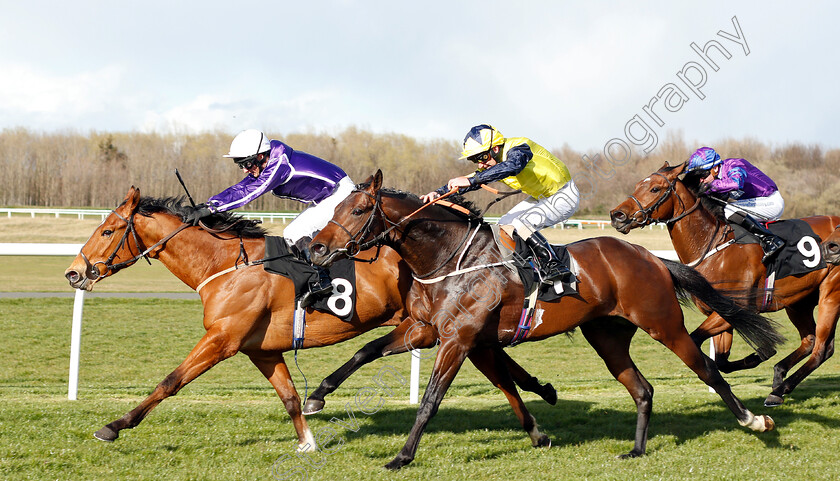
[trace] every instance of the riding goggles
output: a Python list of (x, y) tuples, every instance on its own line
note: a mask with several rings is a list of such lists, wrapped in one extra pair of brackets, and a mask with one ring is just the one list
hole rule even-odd
[(246, 170), (250, 170), (252, 168), (256, 165), (258, 165), (258, 158), (259, 154), (257, 154), (247, 157), (234, 159), (234, 163), (239, 167)]
[(485, 162), (490, 158), (490, 150), (468, 157), (467, 158), (470, 162), (474, 163)]

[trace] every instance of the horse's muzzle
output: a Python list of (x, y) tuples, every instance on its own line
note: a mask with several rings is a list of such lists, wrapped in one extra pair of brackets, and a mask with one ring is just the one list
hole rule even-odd
[(830, 240), (830, 241), (823, 243), (821, 247), (823, 252), (823, 257), (826, 262), (833, 264), (840, 264), (840, 243)]
[(323, 243), (315, 243), (310, 246), (310, 259), (313, 264), (323, 267), (328, 267), (344, 254), (344, 249), (338, 249), (334, 251), (330, 251)]
[(628, 218), (626, 214), (620, 210), (615, 210), (610, 212), (611, 226), (619, 232), (623, 234), (627, 234), (631, 230), (632, 220)]

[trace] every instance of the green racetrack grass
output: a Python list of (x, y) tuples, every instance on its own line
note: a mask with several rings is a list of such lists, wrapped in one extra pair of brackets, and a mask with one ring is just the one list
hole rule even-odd
[[(840, 369), (832, 358), (793, 393), (782, 407), (770, 411), (761, 405), (769, 389), (771, 362), (746, 372), (727, 375), (735, 393), (756, 413), (770, 413), (779, 425), (775, 432), (756, 434), (741, 428), (727, 409), (672, 353), (640, 332), (634, 340), (633, 358), (656, 389), (647, 457), (621, 461), (614, 457), (631, 449), (636, 412), (628, 393), (611, 376), (581, 335), (562, 336), (509, 349), (509, 354), (544, 382), (552, 382), (560, 395), (556, 406), (550, 406), (529, 392), (522, 397), (554, 444), (550, 449), (533, 449), (501, 393), (466, 363), (421, 441), (416, 460), (397, 474), (381, 469), (399, 451), (414, 420), (416, 406), (408, 405), (408, 386), (391, 377), (384, 378), (393, 396), (382, 395), (380, 408), (368, 414), (359, 411), (354, 395), (375, 386), (374, 378), (382, 367), (394, 368), (408, 379), (410, 358), (406, 355), (382, 359), (359, 371), (329, 399), (325, 411), (308, 418), (315, 434), (337, 436), (325, 445), (331, 454), (295, 455), (296, 436), (284, 408), (269, 384), (242, 354), (221, 363), (156, 408), (137, 429), (123, 431), (115, 443), (95, 441), (91, 433), (130, 410), (183, 359), (203, 332), (199, 301), (150, 299), (89, 299), (85, 306), (78, 402), (66, 400), (71, 299), (0, 299), (0, 330), (6, 343), (0, 355), (0, 479), (283, 479), (304, 479), (386, 479), (836, 479), (836, 454), (840, 449)], [(299, 364), (308, 380), (309, 390), (367, 341), (388, 331), (383, 329), (336, 346), (298, 352)], [(353, 406), (359, 426), (355, 432), (330, 422), (332, 417), (347, 420), (346, 405)], [(290, 352), (286, 356), (297, 388), (303, 396), (304, 381)], [(423, 360), (421, 384), (425, 384), (432, 362)], [(701, 321), (696, 311), (688, 311), (692, 327)], [(736, 355), (745, 353), (743, 343), (736, 340)], [(796, 338), (791, 327), (783, 323), (788, 338)], [(794, 348), (790, 340), (783, 352)]]

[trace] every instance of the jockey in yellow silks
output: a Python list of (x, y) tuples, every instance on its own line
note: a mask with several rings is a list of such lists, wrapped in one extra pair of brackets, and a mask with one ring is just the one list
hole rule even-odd
[(446, 185), (421, 197), (424, 202), (430, 202), (456, 187), (461, 194), (477, 189), (483, 184), (499, 180), (514, 189), (520, 190), (530, 196), (500, 218), (499, 224), (512, 227), (535, 253), (540, 277), (544, 283), (551, 284), (556, 280), (568, 281), (572, 277), (567, 267), (558, 262), (559, 257), (548, 241), (537, 231), (567, 220), (579, 207), (580, 195), (565, 164), (540, 145), (525, 137), (506, 138), (496, 129), (486, 123), (471, 128), (464, 140), (461, 158), (477, 164), (478, 168), (474, 173), (450, 179)]

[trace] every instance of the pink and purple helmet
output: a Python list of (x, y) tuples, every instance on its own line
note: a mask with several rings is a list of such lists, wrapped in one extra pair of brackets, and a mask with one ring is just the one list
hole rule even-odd
[(718, 165), (722, 162), (720, 155), (716, 153), (714, 149), (707, 147), (702, 147), (692, 154), (688, 161), (688, 165), (685, 171), (686, 173), (695, 171), (708, 170)]

